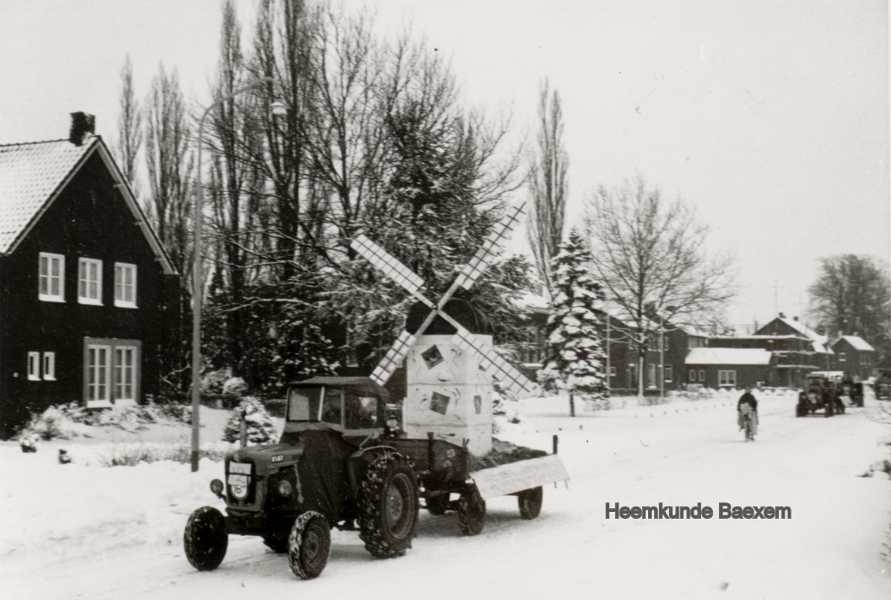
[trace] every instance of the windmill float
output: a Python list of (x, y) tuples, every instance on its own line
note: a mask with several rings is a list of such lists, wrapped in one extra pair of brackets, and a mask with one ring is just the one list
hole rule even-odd
[[(533, 391), (537, 387), (493, 349), (492, 335), (473, 333), (444, 310), (459, 288), (470, 289), (486, 269), (495, 262), (524, 209), (521, 205), (510, 210), (507, 216), (485, 239), (483, 244), (469, 262), (460, 268), (457, 276), (445, 293), (435, 303), (422, 293), (423, 279), (382, 248), (362, 234), (352, 241), (351, 247), (380, 271), (407, 291), (426, 307), (426, 315), (414, 331), (403, 330), (371, 375), (371, 379), (383, 386), (402, 362), (406, 360), (407, 393), (403, 405), (403, 426), (408, 437), (422, 437), (431, 432), (437, 438), (459, 443), (466, 440), (469, 451), (476, 456), (483, 456), (492, 449), (492, 379), (497, 380), (504, 391), (516, 397)], [(425, 333), (438, 316), (452, 327), (454, 333), (429, 335)]]

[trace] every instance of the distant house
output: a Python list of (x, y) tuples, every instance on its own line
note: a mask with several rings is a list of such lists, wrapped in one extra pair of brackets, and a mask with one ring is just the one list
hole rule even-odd
[[(650, 327), (656, 332), (649, 335), (643, 366), (644, 390), (649, 394), (658, 393), (660, 371), (664, 380), (663, 390), (670, 391), (684, 386), (684, 361), (689, 349), (708, 345), (707, 335), (695, 328), (666, 321), (662, 324), (666, 331), (662, 337), (663, 353), (659, 351), (660, 337), (658, 331), (660, 324), (653, 322)], [(600, 334), (602, 346), (609, 358), (604, 366), (609, 372), (609, 388), (614, 393), (636, 393), (640, 376), (634, 329), (622, 315), (622, 311), (615, 303), (605, 302), (598, 313), (602, 324)], [(550, 309), (545, 299), (535, 294), (528, 293), (522, 298), (521, 307), (527, 313), (530, 336), (534, 341), (520, 346), (520, 355), (526, 374), (534, 379), (536, 371), (541, 368), (547, 350), (546, 325)]]
[(771, 367), (772, 355), (767, 350), (756, 348), (725, 348), (701, 347), (690, 350), (686, 357), (686, 375), (688, 384), (695, 384), (711, 388), (741, 388), (767, 382)]
[(872, 375), (876, 364), (876, 350), (861, 337), (854, 335), (843, 335), (830, 344), (834, 353), (834, 369), (846, 372), (851, 376), (866, 379)]
[(83, 113), (73, 113), (69, 139), (0, 145), (0, 322), (0, 434), (7, 436), (32, 412), (60, 402), (77, 402), (89, 407), (106, 407), (115, 404), (135, 403), (158, 390), (160, 352), (171, 311), (176, 311), (177, 275), (101, 137), (93, 135), (93, 118)]

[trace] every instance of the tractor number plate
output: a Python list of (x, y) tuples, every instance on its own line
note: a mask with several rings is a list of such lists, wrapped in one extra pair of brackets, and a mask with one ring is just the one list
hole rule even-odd
[(246, 488), (248, 484), (249, 478), (247, 475), (237, 474), (230, 474), (228, 477), (228, 483), (230, 487), (242, 487)]

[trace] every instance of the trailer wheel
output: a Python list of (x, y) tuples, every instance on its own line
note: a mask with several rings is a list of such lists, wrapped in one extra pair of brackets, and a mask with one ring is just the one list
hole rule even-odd
[(417, 476), (407, 458), (395, 452), (386, 452), (377, 457), (366, 469), (360, 488), (358, 508), (359, 517), (360, 537), (369, 553), (378, 558), (390, 558), (403, 555), (411, 545), (418, 517), (419, 499)]
[(519, 511), (522, 518), (529, 520), (538, 517), (541, 511), (543, 496), (543, 488), (540, 486), (535, 488), (524, 490), (517, 495)]
[(448, 492), (447, 493), (432, 495), (426, 497), (426, 508), (431, 515), (438, 516), (444, 515), (449, 506), (450, 500)]
[(291, 529), (288, 539), (288, 551), (289, 565), (293, 573), (301, 579), (311, 579), (317, 577), (326, 567), (331, 545), (330, 526), (323, 515), (315, 511), (307, 511), (298, 516)]
[(483, 531), (486, 512), (486, 505), (477, 488), (473, 486), (466, 491), (462, 493), (457, 503), (457, 508), (458, 522), (463, 534), (470, 536), (477, 535)]
[(227, 551), (228, 537), (224, 516), (215, 508), (206, 506), (197, 509), (190, 515), (185, 528), (183, 537), (185, 554), (190, 564), (199, 571), (208, 571), (216, 569), (221, 563)]

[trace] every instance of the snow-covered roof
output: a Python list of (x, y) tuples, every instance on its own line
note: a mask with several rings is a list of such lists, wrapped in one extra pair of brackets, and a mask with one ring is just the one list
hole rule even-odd
[(832, 350), (828, 347), (828, 337), (820, 334), (810, 328), (802, 322), (796, 319), (789, 319), (786, 317), (782, 316), (776, 318), (811, 340), (815, 352), (827, 354), (833, 354)]
[(763, 349), (731, 348), (721, 348), (701, 347), (690, 350), (685, 360), (687, 365), (769, 365), (771, 358), (771, 353)]
[(65, 139), (7, 144), (0, 145), (0, 254), (7, 254), (15, 250), (18, 244), (87, 159), (95, 153), (99, 154), (119, 184), (118, 188), (150, 245), (157, 255), (166, 273), (175, 272), (159, 240), (147, 221), (100, 136), (90, 136), (79, 146)]
[(754, 334), (756, 335), (739, 335), (717, 336), (708, 336), (712, 339), (720, 340), (727, 339), (746, 339), (755, 340), (778, 339), (801, 339), (805, 336), (792, 334), (780, 335)]
[(874, 347), (873, 347), (867, 342), (862, 338), (858, 336), (841, 336), (833, 345), (840, 340), (844, 340), (848, 342), (854, 348), (859, 351), (875, 351)]

